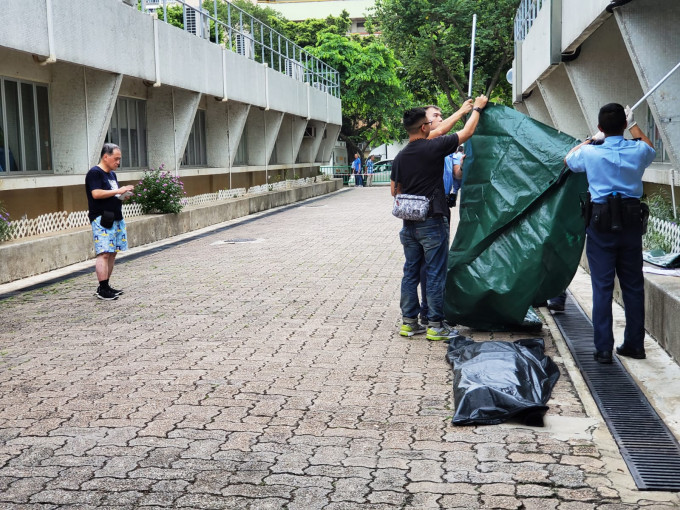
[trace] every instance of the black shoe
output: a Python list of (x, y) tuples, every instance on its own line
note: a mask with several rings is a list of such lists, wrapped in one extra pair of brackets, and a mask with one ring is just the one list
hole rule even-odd
[(95, 296), (103, 300), (117, 300), (118, 296), (113, 293), (110, 289), (105, 289), (100, 286), (95, 293)]
[(565, 307), (564, 303), (548, 303), (547, 308), (550, 310), (557, 312), (563, 312), (565, 308)]
[(124, 292), (123, 290), (118, 290), (113, 288), (109, 286), (109, 290), (116, 296), (119, 296), (125, 293)]
[(611, 364), (613, 361), (612, 352), (610, 351), (595, 351), (594, 354), (594, 360), (602, 364)]
[(628, 348), (623, 344), (617, 347), (616, 346), (616, 351), (617, 355), (622, 356), (629, 357), (635, 359), (646, 359), (646, 354), (644, 348), (637, 350)]
[(548, 306), (548, 302), (546, 301), (541, 301), (543, 302), (538, 302), (531, 305), (534, 308), (544, 307)]

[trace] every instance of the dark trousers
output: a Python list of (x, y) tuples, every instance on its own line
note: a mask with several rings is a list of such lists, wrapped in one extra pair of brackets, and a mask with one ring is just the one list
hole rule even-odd
[(593, 310), (592, 314), (595, 350), (612, 352), (614, 344), (612, 325), (612, 303), (615, 275), (618, 276), (624, 304), (626, 324), (624, 335), (624, 343), (628, 348), (638, 350), (643, 349), (645, 331), (644, 326), (644, 279), (642, 269), (642, 237), (640, 229), (629, 229), (617, 233), (596, 231), (592, 226), (587, 229), (587, 239), (586, 252), (590, 268), (593, 296)]

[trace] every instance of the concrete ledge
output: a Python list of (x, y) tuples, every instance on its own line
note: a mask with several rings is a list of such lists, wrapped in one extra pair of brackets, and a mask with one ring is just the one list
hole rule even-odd
[[(147, 215), (127, 219), (128, 245), (132, 248), (251, 214), (337, 191), (342, 189), (342, 179), (336, 179), (297, 188), (237, 198), (226, 201), (187, 208), (178, 214)], [(93, 258), (94, 254), (91, 229), (87, 227), (23, 239), (6, 243), (0, 245), (0, 284), (6, 283), (67, 266)]]
[[(645, 329), (656, 341), (673, 359), (676, 363), (680, 364), (680, 278), (676, 277), (651, 274), (645, 273)], [(617, 277), (615, 281), (614, 298), (617, 303), (623, 307), (623, 302)], [(588, 261), (584, 251), (581, 258), (581, 266), (589, 273)]]

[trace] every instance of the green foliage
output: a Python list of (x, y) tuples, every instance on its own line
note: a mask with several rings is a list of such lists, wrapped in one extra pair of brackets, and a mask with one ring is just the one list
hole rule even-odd
[[(650, 216), (675, 223), (672, 204), (661, 194), (655, 193), (642, 199), (649, 206), (650, 212)], [(643, 237), (643, 248), (646, 250), (661, 250), (669, 254), (673, 248), (671, 239), (667, 237), (664, 233), (656, 228), (650, 220), (648, 224), (647, 232)]]
[(672, 221), (674, 220), (673, 210), (671, 202), (662, 195), (657, 193), (655, 193), (643, 198), (643, 201), (646, 202), (650, 210), (650, 215), (663, 220)]
[(10, 224), (9, 215), (4, 208), (4, 207), (0, 201), (0, 242), (7, 240), (11, 237), (14, 229), (13, 225)]
[(396, 71), (401, 65), (392, 51), (379, 41), (364, 43), (335, 34), (326, 33), (319, 36), (318, 46), (309, 49), (310, 53), (336, 69), (340, 74), (343, 123), (339, 137), (346, 142), (349, 156), (357, 152), (362, 153), (359, 147), (362, 143), (371, 146), (390, 141), (401, 137), (401, 116), (410, 98), (397, 75)]
[(144, 213), (179, 213), (183, 207), (182, 199), (185, 194), (183, 184), (180, 179), (163, 170), (165, 165), (161, 165), (160, 169), (146, 172), (143, 177), (135, 188), (132, 198), (132, 202), (141, 204)]
[[(167, 21), (168, 23), (181, 29), (184, 29), (183, 6), (180, 4), (176, 4), (167, 6)], [(161, 7), (156, 10), (159, 19), (163, 20), (165, 15), (163, 7)]]
[(505, 73), (511, 66), (514, 53), (513, 36), (513, 21), (518, 4), (517, 0), (498, 0), (494, 2), (479, 0), (376, 0), (376, 7), (368, 25), (372, 30), (380, 30), (387, 45), (395, 50), (396, 57), (405, 63), (401, 74), (405, 87), (413, 92), (416, 99), (422, 103), (431, 103), (433, 95), (440, 91), (444, 93), (452, 109), (456, 109), (467, 95), (473, 13), (477, 13), (477, 34), (476, 39), (473, 84), (473, 96), (483, 93), (489, 96), (492, 101), (511, 105), (511, 87), (504, 78)]

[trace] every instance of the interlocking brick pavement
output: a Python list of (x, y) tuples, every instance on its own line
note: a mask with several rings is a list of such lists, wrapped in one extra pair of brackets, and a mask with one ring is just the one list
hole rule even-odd
[[(676, 507), (675, 496), (637, 493), (619, 464), (613, 468), (592, 430), (602, 427), (598, 417), (588, 416), (547, 326), (540, 334), (563, 373), (549, 402), (552, 430), (509, 425), (478, 427), (453, 427), (452, 374), (444, 358), (446, 344), (399, 337), (399, 289), (403, 257), (397, 234), (401, 223), (392, 216), (386, 187), (349, 190), (253, 218), (117, 265), (111, 283), (127, 292), (115, 303), (94, 299), (95, 276), (78, 276), (0, 300), (0, 509), (67, 508), (325, 509), (475, 508), (587, 510)], [(526, 338), (519, 332), (491, 333), (461, 329), (475, 340)], [(255, 238), (261, 242), (245, 244), (213, 244), (234, 238)], [(560, 430), (564, 424), (588, 424), (576, 433)]]

